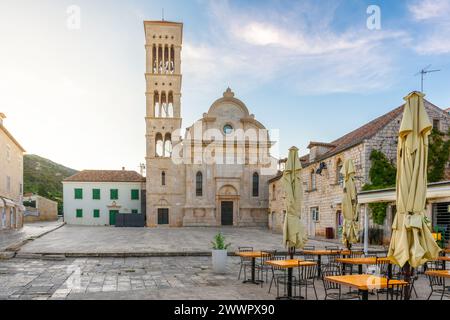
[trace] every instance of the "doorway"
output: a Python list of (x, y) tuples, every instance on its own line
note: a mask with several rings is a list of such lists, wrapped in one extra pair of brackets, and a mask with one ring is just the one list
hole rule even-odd
[(110, 210), (109, 213), (109, 223), (111, 226), (115, 226), (116, 224), (116, 215), (120, 212), (117, 210)]
[(167, 208), (158, 208), (158, 225), (168, 225), (169, 223), (169, 209)]
[(233, 202), (231, 201), (222, 201), (221, 204), (221, 223), (223, 226), (232, 225), (233, 225)]

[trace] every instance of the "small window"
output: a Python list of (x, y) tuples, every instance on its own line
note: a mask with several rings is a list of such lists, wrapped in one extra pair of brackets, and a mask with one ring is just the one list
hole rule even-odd
[(162, 171), (161, 176), (161, 185), (164, 186), (166, 185), (166, 175), (165, 171)]
[(433, 119), (433, 129), (440, 131), (440, 120), (438, 119)]
[(272, 200), (276, 200), (276, 187), (274, 183), (272, 186)]
[(226, 134), (231, 134), (233, 130), (233, 126), (229, 125), (231, 124), (226, 124), (223, 128), (223, 132)]
[(317, 222), (318, 222), (320, 218), (319, 213), (319, 208), (317, 207), (314, 207), (310, 208), (310, 209), (312, 221)]
[(92, 189), (92, 199), (95, 200), (100, 200), (100, 189)]
[(76, 209), (76, 218), (82, 218), (83, 216), (83, 210), (81, 209)]
[(118, 195), (118, 189), (110, 189), (110, 199), (113, 200), (118, 200), (119, 196)]
[(253, 175), (252, 180), (252, 193), (253, 197), (258, 197), (259, 195), (259, 177), (258, 173), (255, 172)]
[(98, 209), (94, 209), (93, 212), (93, 217), (95, 218), (99, 218), (100, 216), (100, 210)]
[(83, 199), (83, 189), (77, 188), (74, 190), (75, 194), (75, 199)]
[(339, 159), (336, 165), (336, 183), (342, 186), (343, 186), (344, 180), (344, 176), (341, 172), (342, 168), (343, 168), (343, 164), (342, 160)]
[(316, 177), (315, 170), (312, 170), (310, 176), (310, 190), (312, 191), (316, 190)]
[(138, 214), (138, 210), (136, 209), (132, 209), (132, 214)]
[(139, 191), (138, 189), (135, 189), (131, 190), (131, 200), (139, 200)]
[(196, 196), (201, 197), (203, 192), (202, 193), (203, 187), (203, 177), (202, 172), (198, 171), (196, 175)]

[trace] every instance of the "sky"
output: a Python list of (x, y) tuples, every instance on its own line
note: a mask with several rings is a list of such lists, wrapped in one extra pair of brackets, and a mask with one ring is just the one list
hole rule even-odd
[[(450, 0), (373, 1), (353, 0), (308, 0), (304, 1), (280, 0), (214, 0), (130, 1), (0, 0), (0, 112), (6, 113), (5, 125), (30, 154), (36, 154), (75, 169), (121, 169), (138, 170), (139, 164), (145, 162), (145, 57), (143, 20), (161, 20), (163, 8), (165, 20), (184, 22), (182, 61), (183, 80), (181, 110), (184, 128), (199, 119), (229, 86), (261, 123), (271, 130), (279, 130), (278, 156), (285, 156), (289, 147), (295, 144), (303, 155), (310, 141), (329, 142), (402, 104), (409, 91), (420, 90), (420, 77), (415, 74), (428, 65), (442, 71), (426, 75), (424, 91), (428, 100), (442, 108), (450, 106)], [(370, 5), (378, 5), (379, 11), (368, 10)]]

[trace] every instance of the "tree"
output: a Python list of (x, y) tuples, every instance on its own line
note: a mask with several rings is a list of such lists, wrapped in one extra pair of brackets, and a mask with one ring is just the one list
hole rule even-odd
[(450, 154), (450, 128), (447, 134), (443, 133), (436, 129), (433, 129), (429, 139), (428, 170), (428, 182), (437, 182), (443, 180), (445, 175), (445, 165), (449, 162)]
[[(396, 168), (389, 160), (383, 152), (377, 150), (373, 150), (370, 156), (371, 164), (371, 168), (369, 172), (369, 178), (371, 182), (363, 186), (363, 190), (373, 190), (394, 187), (396, 183)], [(386, 212), (388, 204), (383, 202), (379, 203), (374, 203), (368, 204), (372, 214), (372, 218), (373, 222), (379, 225), (383, 225), (386, 216)]]

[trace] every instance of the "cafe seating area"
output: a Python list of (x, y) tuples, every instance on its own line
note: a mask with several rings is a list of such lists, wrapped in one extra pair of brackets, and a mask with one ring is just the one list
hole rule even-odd
[[(385, 251), (366, 253), (360, 248), (355, 247), (350, 250), (335, 246), (328, 246), (323, 249), (305, 245), (303, 249), (288, 251), (284, 250), (276, 251), (245, 247), (240, 247), (236, 254), (240, 259), (240, 271), (236, 278), (248, 284), (257, 285), (258, 290), (265, 290), (276, 299), (283, 300), (411, 300), (418, 299), (445, 300), (450, 299), (450, 271), (446, 268), (449, 260), (448, 249), (436, 260), (428, 262), (416, 269), (405, 270), (391, 262)], [(420, 281), (420, 286), (416, 286), (416, 281)]]

